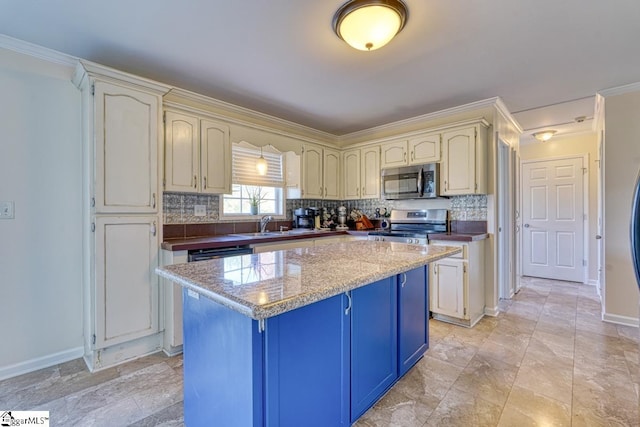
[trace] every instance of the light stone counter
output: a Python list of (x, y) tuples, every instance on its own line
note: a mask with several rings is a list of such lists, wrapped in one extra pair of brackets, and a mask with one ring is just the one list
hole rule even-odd
[(324, 246), (269, 252), (172, 265), (156, 269), (157, 273), (197, 293), (256, 320), (265, 319), (333, 296), (418, 267), (460, 252), (460, 247), (411, 245), (399, 243), (364, 241), (348, 241)]

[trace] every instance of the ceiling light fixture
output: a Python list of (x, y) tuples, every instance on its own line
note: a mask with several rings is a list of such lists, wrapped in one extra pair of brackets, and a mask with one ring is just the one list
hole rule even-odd
[(406, 6), (401, 0), (350, 0), (338, 9), (333, 20), (333, 25), (335, 33), (348, 44), (358, 50), (369, 51), (379, 49), (388, 43), (402, 30), (406, 23), (408, 14)]
[(262, 176), (266, 175), (268, 168), (268, 164), (262, 153), (262, 146), (260, 149), (260, 157), (257, 159), (256, 164), (256, 169), (258, 174)]
[(533, 136), (538, 140), (542, 142), (548, 141), (548, 140), (552, 138), (557, 131), (553, 130), (544, 130), (546, 131), (542, 131), (533, 133)]

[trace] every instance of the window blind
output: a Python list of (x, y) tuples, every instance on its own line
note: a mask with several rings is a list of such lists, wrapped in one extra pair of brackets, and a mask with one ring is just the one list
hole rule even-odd
[(275, 187), (284, 187), (282, 155), (265, 151), (262, 154), (266, 161), (268, 166), (266, 175), (262, 176), (257, 173), (256, 166), (256, 162), (260, 156), (260, 150), (251, 149), (233, 144), (232, 150), (232, 160), (233, 164), (232, 171), (232, 182), (235, 184), (264, 186)]

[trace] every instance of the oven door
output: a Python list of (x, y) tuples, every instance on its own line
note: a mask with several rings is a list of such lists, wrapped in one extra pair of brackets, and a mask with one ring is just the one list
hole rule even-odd
[(424, 175), (422, 166), (414, 166), (414, 167), (383, 169), (381, 176), (381, 184), (383, 197), (388, 200), (399, 199), (413, 199), (422, 198), (424, 193)]

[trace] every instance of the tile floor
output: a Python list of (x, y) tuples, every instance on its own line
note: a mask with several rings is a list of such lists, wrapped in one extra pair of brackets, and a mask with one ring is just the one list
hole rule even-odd
[[(593, 287), (573, 283), (525, 278), (524, 287), (514, 299), (502, 303), (503, 312), (496, 318), (486, 317), (473, 328), (468, 329), (432, 320), (430, 349), (422, 360), (356, 423), (356, 427), (403, 426), (639, 426), (639, 329), (605, 323), (599, 320), (600, 306)], [(0, 382), (0, 409), (30, 409), (49, 410), (53, 426), (182, 426), (182, 357), (169, 358), (158, 354), (93, 374), (88, 373), (80, 359)]]

